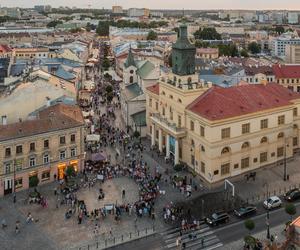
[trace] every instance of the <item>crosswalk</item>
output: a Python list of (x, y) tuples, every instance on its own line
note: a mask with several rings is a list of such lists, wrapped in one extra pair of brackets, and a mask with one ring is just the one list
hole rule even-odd
[[(210, 250), (219, 249), (223, 246), (222, 242), (220, 242), (219, 238), (215, 235), (213, 230), (208, 226), (204, 224), (202, 224), (199, 229), (194, 230), (189, 232), (186, 232), (182, 233), (181, 239), (181, 243), (185, 243), (185, 249), (190, 250)], [(161, 235), (163, 239), (164, 245), (164, 249), (183, 249), (176, 245), (176, 239), (180, 236), (180, 228), (172, 228), (161, 233)], [(193, 237), (189, 237), (191, 236), (191, 232), (193, 232)]]

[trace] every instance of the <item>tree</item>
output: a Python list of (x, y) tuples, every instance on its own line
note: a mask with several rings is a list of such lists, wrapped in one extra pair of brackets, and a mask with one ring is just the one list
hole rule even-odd
[(274, 31), (278, 34), (280, 35), (281, 34), (285, 32), (285, 30), (283, 26), (276, 26)]
[(257, 54), (261, 52), (261, 46), (256, 42), (252, 42), (248, 44), (248, 50), (253, 54)]
[(241, 56), (244, 57), (249, 57), (249, 55), (247, 51), (248, 50), (242, 49), (240, 53)]
[(225, 44), (221, 44), (217, 46), (219, 49), (219, 54), (224, 56), (228, 56), (235, 57), (239, 55), (238, 50), (235, 44), (231, 44), (227, 45)]
[(245, 226), (248, 231), (249, 229), (249, 234), (250, 236), (250, 232), (255, 228), (255, 224), (253, 220), (249, 219), (247, 219), (244, 223)]
[(202, 30), (200, 29), (194, 33), (194, 35), (195, 39), (206, 40), (221, 40), (221, 35), (217, 32), (215, 28), (203, 28)]
[(295, 205), (291, 203), (290, 203), (286, 205), (285, 208), (285, 212), (291, 216), (290, 218), (291, 222), (292, 220), (293, 215), (295, 215), (297, 211)]
[(209, 42), (198, 40), (195, 41), (195, 46), (198, 48), (205, 48), (209, 47)]
[(74, 167), (70, 165), (70, 167), (69, 165), (66, 169), (66, 174), (69, 178), (70, 177), (75, 175), (75, 171)]
[(109, 70), (107, 69), (111, 66), (110, 65), (109, 59), (105, 58), (104, 59), (102, 63), (102, 66), (104, 70)]
[(48, 29), (49, 28), (55, 28), (58, 24), (62, 24), (63, 22), (60, 20), (55, 20), (50, 22), (47, 24)]
[(149, 32), (147, 36), (147, 40), (156, 40), (157, 38), (157, 33), (152, 30), (150, 31)]
[(29, 177), (29, 187), (34, 187), (38, 186), (39, 182), (38, 176), (36, 175)]
[(112, 92), (113, 91), (113, 87), (110, 85), (108, 85), (105, 90), (106, 90), (107, 94)]

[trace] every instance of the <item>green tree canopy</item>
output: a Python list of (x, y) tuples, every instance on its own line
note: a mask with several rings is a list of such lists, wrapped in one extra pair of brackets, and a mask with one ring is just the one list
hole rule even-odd
[(218, 33), (217, 32), (215, 28), (211, 28), (210, 27), (206, 28), (200, 29), (194, 33), (194, 35), (195, 39), (206, 40), (221, 40), (221, 35)]
[(244, 57), (249, 57), (249, 55), (247, 51), (248, 50), (242, 49), (240, 53), (241, 56)]
[(255, 224), (253, 220), (249, 219), (247, 219), (244, 223), (245, 226), (248, 231), (249, 229), (249, 235), (251, 231), (255, 228)]
[(297, 211), (295, 205), (291, 203), (288, 203), (285, 207), (285, 212), (291, 216), (291, 222), (292, 220), (293, 215), (295, 215)]
[(285, 30), (283, 26), (276, 26), (274, 30), (274, 31), (280, 35), (281, 34), (285, 32)]
[(149, 32), (147, 36), (147, 40), (156, 40), (157, 38), (157, 33), (152, 30), (150, 31)]
[(110, 62), (109, 59), (105, 58), (104, 59), (102, 63), (102, 66), (104, 70), (108, 70), (110, 66)]
[(58, 24), (62, 24), (63, 22), (60, 20), (55, 20), (50, 22), (47, 24), (48, 29), (49, 28), (55, 28)]
[(261, 46), (256, 42), (252, 42), (248, 44), (248, 50), (253, 54), (257, 54), (261, 52)]
[(30, 177), (29, 178), (29, 187), (36, 187), (39, 183), (39, 179), (37, 175), (35, 175)]
[(75, 175), (75, 171), (74, 167), (70, 165), (70, 167), (69, 165), (66, 169), (66, 174), (69, 178), (70, 177)]
[(198, 48), (205, 48), (209, 47), (209, 42), (198, 40), (195, 41), (195, 46)]
[(219, 49), (219, 54), (224, 56), (228, 56), (235, 57), (239, 55), (238, 50), (235, 44), (228, 44), (230, 45), (225, 44), (221, 44), (217, 46)]

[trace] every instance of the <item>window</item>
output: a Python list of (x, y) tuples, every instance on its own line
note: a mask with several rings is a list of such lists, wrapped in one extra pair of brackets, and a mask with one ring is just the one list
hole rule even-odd
[(41, 180), (43, 181), (51, 179), (50, 178), (50, 171), (44, 171), (43, 173), (42, 171)]
[(242, 124), (242, 134), (250, 133), (250, 123), (245, 123), (247, 124)]
[(49, 154), (44, 154), (43, 158), (43, 162), (44, 164), (48, 164), (49, 162)]
[(152, 107), (152, 98), (150, 98), (149, 101), (149, 106)]
[(194, 122), (192, 121), (190, 121), (190, 130), (193, 131), (194, 131)]
[(47, 139), (48, 140), (44, 140), (44, 148), (47, 149), (49, 148), (49, 140)]
[(22, 178), (18, 178), (16, 179), (15, 180), (15, 188), (21, 188), (23, 186), (22, 183)]
[(262, 152), (264, 153), (260, 153), (260, 163), (266, 162), (267, 160), (267, 152)]
[(230, 128), (225, 128), (221, 130), (221, 137), (222, 139), (229, 138), (230, 138)]
[(65, 151), (60, 151), (60, 160), (64, 160), (66, 157), (66, 151), (64, 150)]
[(75, 143), (76, 139), (76, 135), (74, 134), (72, 134), (70, 140), (71, 138), (71, 143)]
[(227, 164), (222, 164), (221, 167), (221, 175), (226, 175), (230, 173), (230, 163), (225, 163)]
[(178, 127), (181, 128), (181, 117), (182, 116), (178, 115)]
[(181, 103), (182, 103), (182, 101), (179, 97), (178, 102)]
[(171, 106), (169, 110), (170, 116), (170, 120), (173, 120), (173, 111)]
[(201, 151), (204, 152), (205, 152), (205, 148), (202, 144), (201, 146)]
[(173, 99), (173, 95), (169, 95), (169, 98), (172, 99)]
[(279, 139), (284, 137), (284, 133), (282, 132), (280, 132), (277, 137)]
[(248, 156), (247, 158), (243, 158), (241, 161), (241, 167), (242, 169), (250, 167), (249, 166), (250, 160)]
[(155, 109), (158, 110), (158, 102), (156, 102), (155, 105)]
[(33, 142), (34, 143), (30, 143), (30, 149), (31, 153), (33, 151), (35, 151), (35, 143)]
[(17, 147), (16, 145), (16, 154), (22, 154), (22, 145), (18, 145)]
[(162, 115), (165, 116), (165, 108), (163, 106), (162, 111)]
[(298, 137), (293, 137), (293, 146), (297, 146), (298, 144)]
[(11, 155), (11, 148), (5, 148), (5, 157), (10, 157)]
[(221, 154), (225, 154), (230, 152), (230, 148), (228, 147), (224, 147), (221, 152)]
[(76, 155), (76, 148), (72, 148), (70, 154), (71, 152), (71, 157), (75, 157)]
[(260, 142), (262, 144), (267, 142), (268, 141), (267, 137), (263, 137)]
[(205, 136), (205, 128), (202, 126), (200, 126), (200, 136), (203, 137)]
[(293, 111), (293, 116), (297, 116), (298, 115), (298, 111), (297, 108), (294, 108)]
[(11, 163), (6, 163), (5, 166), (5, 174), (7, 174), (11, 173)]
[(242, 149), (248, 148), (250, 146), (249, 142), (244, 142), (242, 145)]
[(277, 157), (282, 157), (284, 154), (284, 147), (281, 147), (277, 148)]
[(205, 174), (205, 163), (201, 161), (201, 173)]
[(23, 164), (23, 160), (22, 159), (18, 159), (16, 160), (15, 161), (15, 167), (16, 171), (21, 171), (22, 169)]
[(278, 117), (278, 125), (281, 125), (285, 123), (285, 116), (283, 115), (279, 116)]
[(265, 129), (268, 128), (268, 119), (265, 119), (261, 120), (261, 129)]
[(36, 165), (36, 161), (35, 157), (30, 157), (29, 161), (29, 165), (30, 167), (34, 167)]
[(237, 163), (235, 164), (234, 165), (234, 169), (235, 169), (239, 168), (239, 164)]
[(219, 170), (215, 170), (213, 173), (214, 175), (218, 175), (219, 174)]
[(60, 139), (60, 144), (65, 144), (65, 136), (61, 136)]

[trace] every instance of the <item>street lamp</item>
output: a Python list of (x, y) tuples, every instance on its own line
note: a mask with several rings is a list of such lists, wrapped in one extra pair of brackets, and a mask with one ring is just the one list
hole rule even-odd
[(286, 148), (289, 147), (289, 144), (288, 144), (286, 139), (288, 138), (285, 139), (284, 150), (284, 176), (283, 180), (286, 181), (287, 179), (287, 167), (286, 152)]
[(268, 203), (269, 199), (269, 187), (268, 183), (265, 183), (264, 186), (266, 186), (267, 196), (267, 215), (266, 219), (267, 231), (267, 239), (270, 239), (270, 229), (269, 218), (270, 220), (269, 215), (269, 206), (268, 208), (269, 202)]

